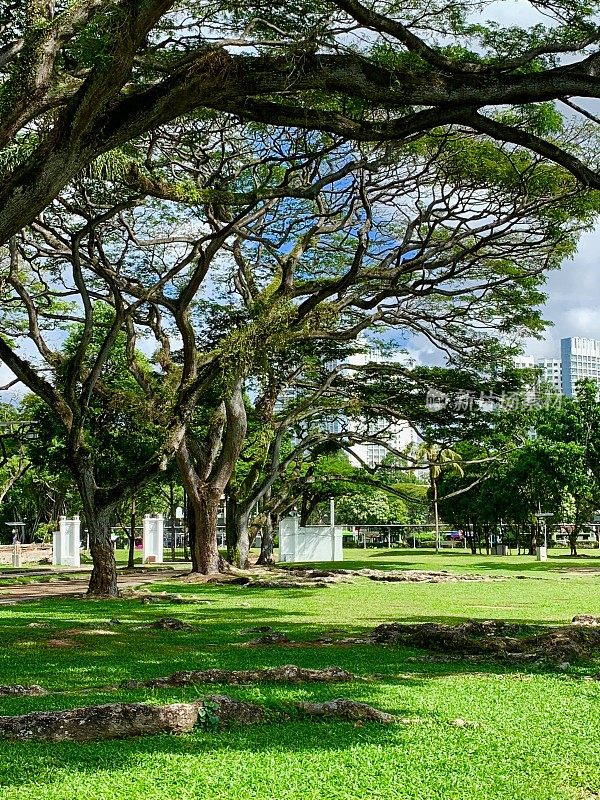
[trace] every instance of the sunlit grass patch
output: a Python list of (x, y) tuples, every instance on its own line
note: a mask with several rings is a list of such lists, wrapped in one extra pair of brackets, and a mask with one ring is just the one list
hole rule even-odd
[[(137, 599), (90, 601), (63, 597), (0, 608), (0, 683), (39, 683), (51, 692), (46, 697), (0, 698), (2, 713), (9, 714), (119, 701), (170, 702), (190, 700), (209, 693), (224, 693), (290, 714), (290, 720), (217, 732), (199, 729), (185, 737), (162, 736), (82, 745), (68, 744), (4, 743), (0, 744), (0, 795), (3, 800), (73, 800), (84, 796), (96, 800), (248, 799), (280, 800), (380, 798), (384, 800), (446, 800), (576, 800), (600, 792), (600, 683), (588, 678), (600, 669), (600, 661), (570, 664), (563, 672), (553, 663), (526, 664), (454, 658), (416, 649), (369, 645), (313, 645), (313, 640), (333, 628), (356, 636), (385, 621), (459, 621), (470, 618), (497, 618), (537, 625), (566, 624), (577, 613), (600, 615), (600, 596), (595, 573), (564, 573), (562, 559), (538, 569), (531, 560), (496, 559), (498, 567), (479, 557), (366, 551), (356, 564), (390, 568), (471, 570), (504, 575), (502, 582), (433, 584), (377, 583), (362, 577), (323, 589), (257, 589), (180, 583), (161, 573), (152, 588), (213, 601), (206, 604), (142, 603)], [(121, 689), (118, 684), (128, 679), (144, 680), (182, 670), (220, 668), (239, 670), (288, 664), (317, 668), (338, 665), (358, 676), (351, 684), (253, 685)], [(290, 711), (295, 701), (332, 699), (344, 695), (418, 723), (383, 727), (335, 722), (306, 722)], [(266, 625), (286, 633), (294, 646), (248, 646), (251, 628)], [(175, 616), (192, 626), (184, 630), (156, 630), (148, 624), (162, 616)], [(48, 647), (51, 640), (71, 641), (72, 647)], [(456, 719), (469, 724), (457, 728)]]

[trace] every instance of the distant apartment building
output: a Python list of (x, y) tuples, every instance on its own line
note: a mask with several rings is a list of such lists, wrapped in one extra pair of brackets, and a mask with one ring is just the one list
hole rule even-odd
[(562, 390), (562, 366), (561, 359), (543, 358), (541, 359), (537, 359), (535, 366), (541, 370), (541, 381), (546, 384), (552, 386), (559, 394)]
[(562, 386), (562, 390), (565, 395), (571, 397), (575, 393), (577, 381), (586, 378), (590, 378), (600, 385), (600, 341), (579, 337), (561, 338)]
[[(385, 426), (385, 430), (377, 432), (377, 438), (386, 443), (357, 443), (352, 446), (349, 460), (356, 465), (366, 464), (370, 468), (374, 468), (380, 465), (389, 454), (393, 455), (393, 450), (402, 453), (412, 450), (411, 446), (417, 444), (420, 440), (413, 428), (406, 422), (401, 421), (392, 425)], [(378, 427), (375, 423), (372, 427), (374, 435)]]
[[(408, 422), (400, 420), (393, 423), (382, 420), (375, 420), (366, 426), (377, 442), (356, 443), (351, 447), (350, 462), (356, 464), (365, 464), (370, 468), (374, 468), (380, 465), (388, 455), (393, 455), (393, 451), (400, 452), (405, 452), (421, 440)], [(407, 354), (400, 352), (392, 354), (388, 353), (376, 346), (370, 345), (363, 339), (363, 351), (348, 357), (347, 363), (354, 366), (363, 367), (369, 364), (385, 364), (396, 363), (408, 368), (413, 367), (413, 361)], [(357, 422), (350, 426), (356, 430), (364, 427), (364, 423)]]
[(553, 386), (556, 391), (570, 397), (574, 394), (577, 382), (582, 379), (587, 378), (594, 379), (600, 387), (600, 341), (581, 337), (570, 337), (561, 339), (561, 358), (536, 358), (530, 355), (520, 355), (514, 358), (515, 367), (531, 369), (536, 368), (540, 371), (540, 382)]
[[(355, 433), (356, 438), (368, 438), (372, 437), (375, 441), (371, 442), (354, 442), (349, 448), (348, 455), (351, 463), (357, 466), (366, 464), (369, 468), (376, 468), (392, 451), (403, 452), (420, 441), (414, 429), (405, 421), (392, 422), (381, 420), (375, 420), (369, 423), (365, 420), (348, 418), (343, 412), (338, 414), (307, 421), (303, 434), (307, 433), (309, 428), (314, 427), (342, 437), (345, 433), (350, 440)], [(343, 370), (347, 374), (351, 373), (354, 367), (358, 369), (369, 364), (399, 363), (407, 367), (413, 366), (411, 359), (403, 353), (390, 354), (365, 340), (359, 340), (363, 350), (347, 357), (344, 363), (348, 366)], [(276, 405), (276, 411), (281, 412), (286, 405), (301, 396), (296, 388), (286, 388), (280, 393)], [(327, 366), (332, 370), (339, 366), (341, 362), (331, 362)]]
[(534, 356), (526, 355), (519, 355), (514, 357), (514, 364), (517, 369), (533, 369), (536, 365)]
[[(537, 369), (540, 373), (539, 382), (553, 387), (556, 392), (560, 393), (562, 390), (562, 371), (560, 359), (540, 358), (528, 355), (520, 355), (515, 357), (514, 362), (515, 366), (519, 369)], [(531, 387), (532, 392), (534, 387)]]

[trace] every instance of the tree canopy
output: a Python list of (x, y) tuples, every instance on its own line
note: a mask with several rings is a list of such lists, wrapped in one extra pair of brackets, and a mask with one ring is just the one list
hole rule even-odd
[[(110, 557), (107, 534), (110, 511), (176, 457), (197, 521), (196, 567), (218, 569), (215, 529), (219, 498), (228, 485), (242, 500), (238, 457), (253, 450), (252, 440), (281, 444), (289, 419), (274, 415), (276, 397), (296, 384), (318, 399), (322, 413), (353, 415), (375, 424), (391, 407), (373, 374), (362, 382), (328, 366), (324, 356), (368, 330), (394, 330), (396, 336), (422, 335), (471, 373), (501, 371), (519, 336), (540, 333), (543, 274), (574, 253), (579, 233), (593, 225), (599, 208), (594, 115), (571, 100), (598, 96), (595, 8), (575, 1), (544, 3), (539, 23), (528, 29), (475, 20), (468, 4), (380, 2), (367, 8), (355, 0), (301, 0), (300, 4), (107, 0), (6, 5), (0, 31), (0, 300), (0, 359), (44, 402), (64, 432), (69, 462), (88, 516), (101, 520), (91, 538), (100, 558)], [(125, 429), (139, 410), (154, 425), (134, 461), (114, 461), (121, 478), (108, 486), (89, 452), (111, 453), (110, 430)], [(264, 467), (279, 460), (271, 451), (245, 479), (245, 505), (274, 486)], [(421, 392), (423, 376), (398, 370), (397, 395)], [(248, 386), (257, 388), (259, 425), (248, 430)], [(118, 341), (123, 382), (109, 380), (110, 358)], [(66, 325), (79, 325), (79, 339), (63, 352)], [(103, 586), (116, 591), (114, 571), (105, 570)], [(99, 433), (92, 430), (98, 412), (108, 427)], [(313, 387), (316, 374), (324, 378), (324, 390)]]
[(391, 0), (364, 5), (357, 0), (304, 0), (292, 3), (177, 0), (95, 0), (5, 3), (0, 31), (0, 242), (4, 242), (37, 216), (76, 175), (110, 151), (120, 149), (132, 180), (138, 171), (128, 143), (184, 116), (198, 119), (213, 111), (277, 126), (320, 130), (355, 141), (408, 143), (424, 133), (441, 129), (470, 132), (484, 143), (492, 138), (558, 163), (584, 186), (600, 187), (595, 151), (597, 117), (576, 99), (600, 96), (597, 3), (562, 0), (528, 4), (539, 20), (530, 27), (507, 25), (493, 19), (498, 3), (481, 3), (476, 19), (468, 3), (407, 3)]

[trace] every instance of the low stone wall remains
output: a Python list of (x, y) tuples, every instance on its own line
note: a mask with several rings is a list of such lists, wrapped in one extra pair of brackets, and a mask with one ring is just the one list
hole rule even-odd
[[(21, 545), (21, 564), (27, 564), (37, 563), (46, 559), (52, 562), (52, 544), (25, 544)], [(0, 545), (0, 565), (12, 565), (13, 545)]]

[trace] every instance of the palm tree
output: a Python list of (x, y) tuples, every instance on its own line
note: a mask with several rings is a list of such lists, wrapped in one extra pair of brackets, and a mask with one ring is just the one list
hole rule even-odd
[(464, 470), (460, 463), (462, 459), (460, 454), (451, 449), (432, 442), (423, 442), (417, 449), (416, 455), (417, 459), (425, 461), (428, 471), (434, 513), (435, 535), (435, 552), (439, 554), (440, 546), (439, 516), (438, 509), (438, 479), (442, 472), (446, 470), (451, 471), (460, 476), (464, 476)]

